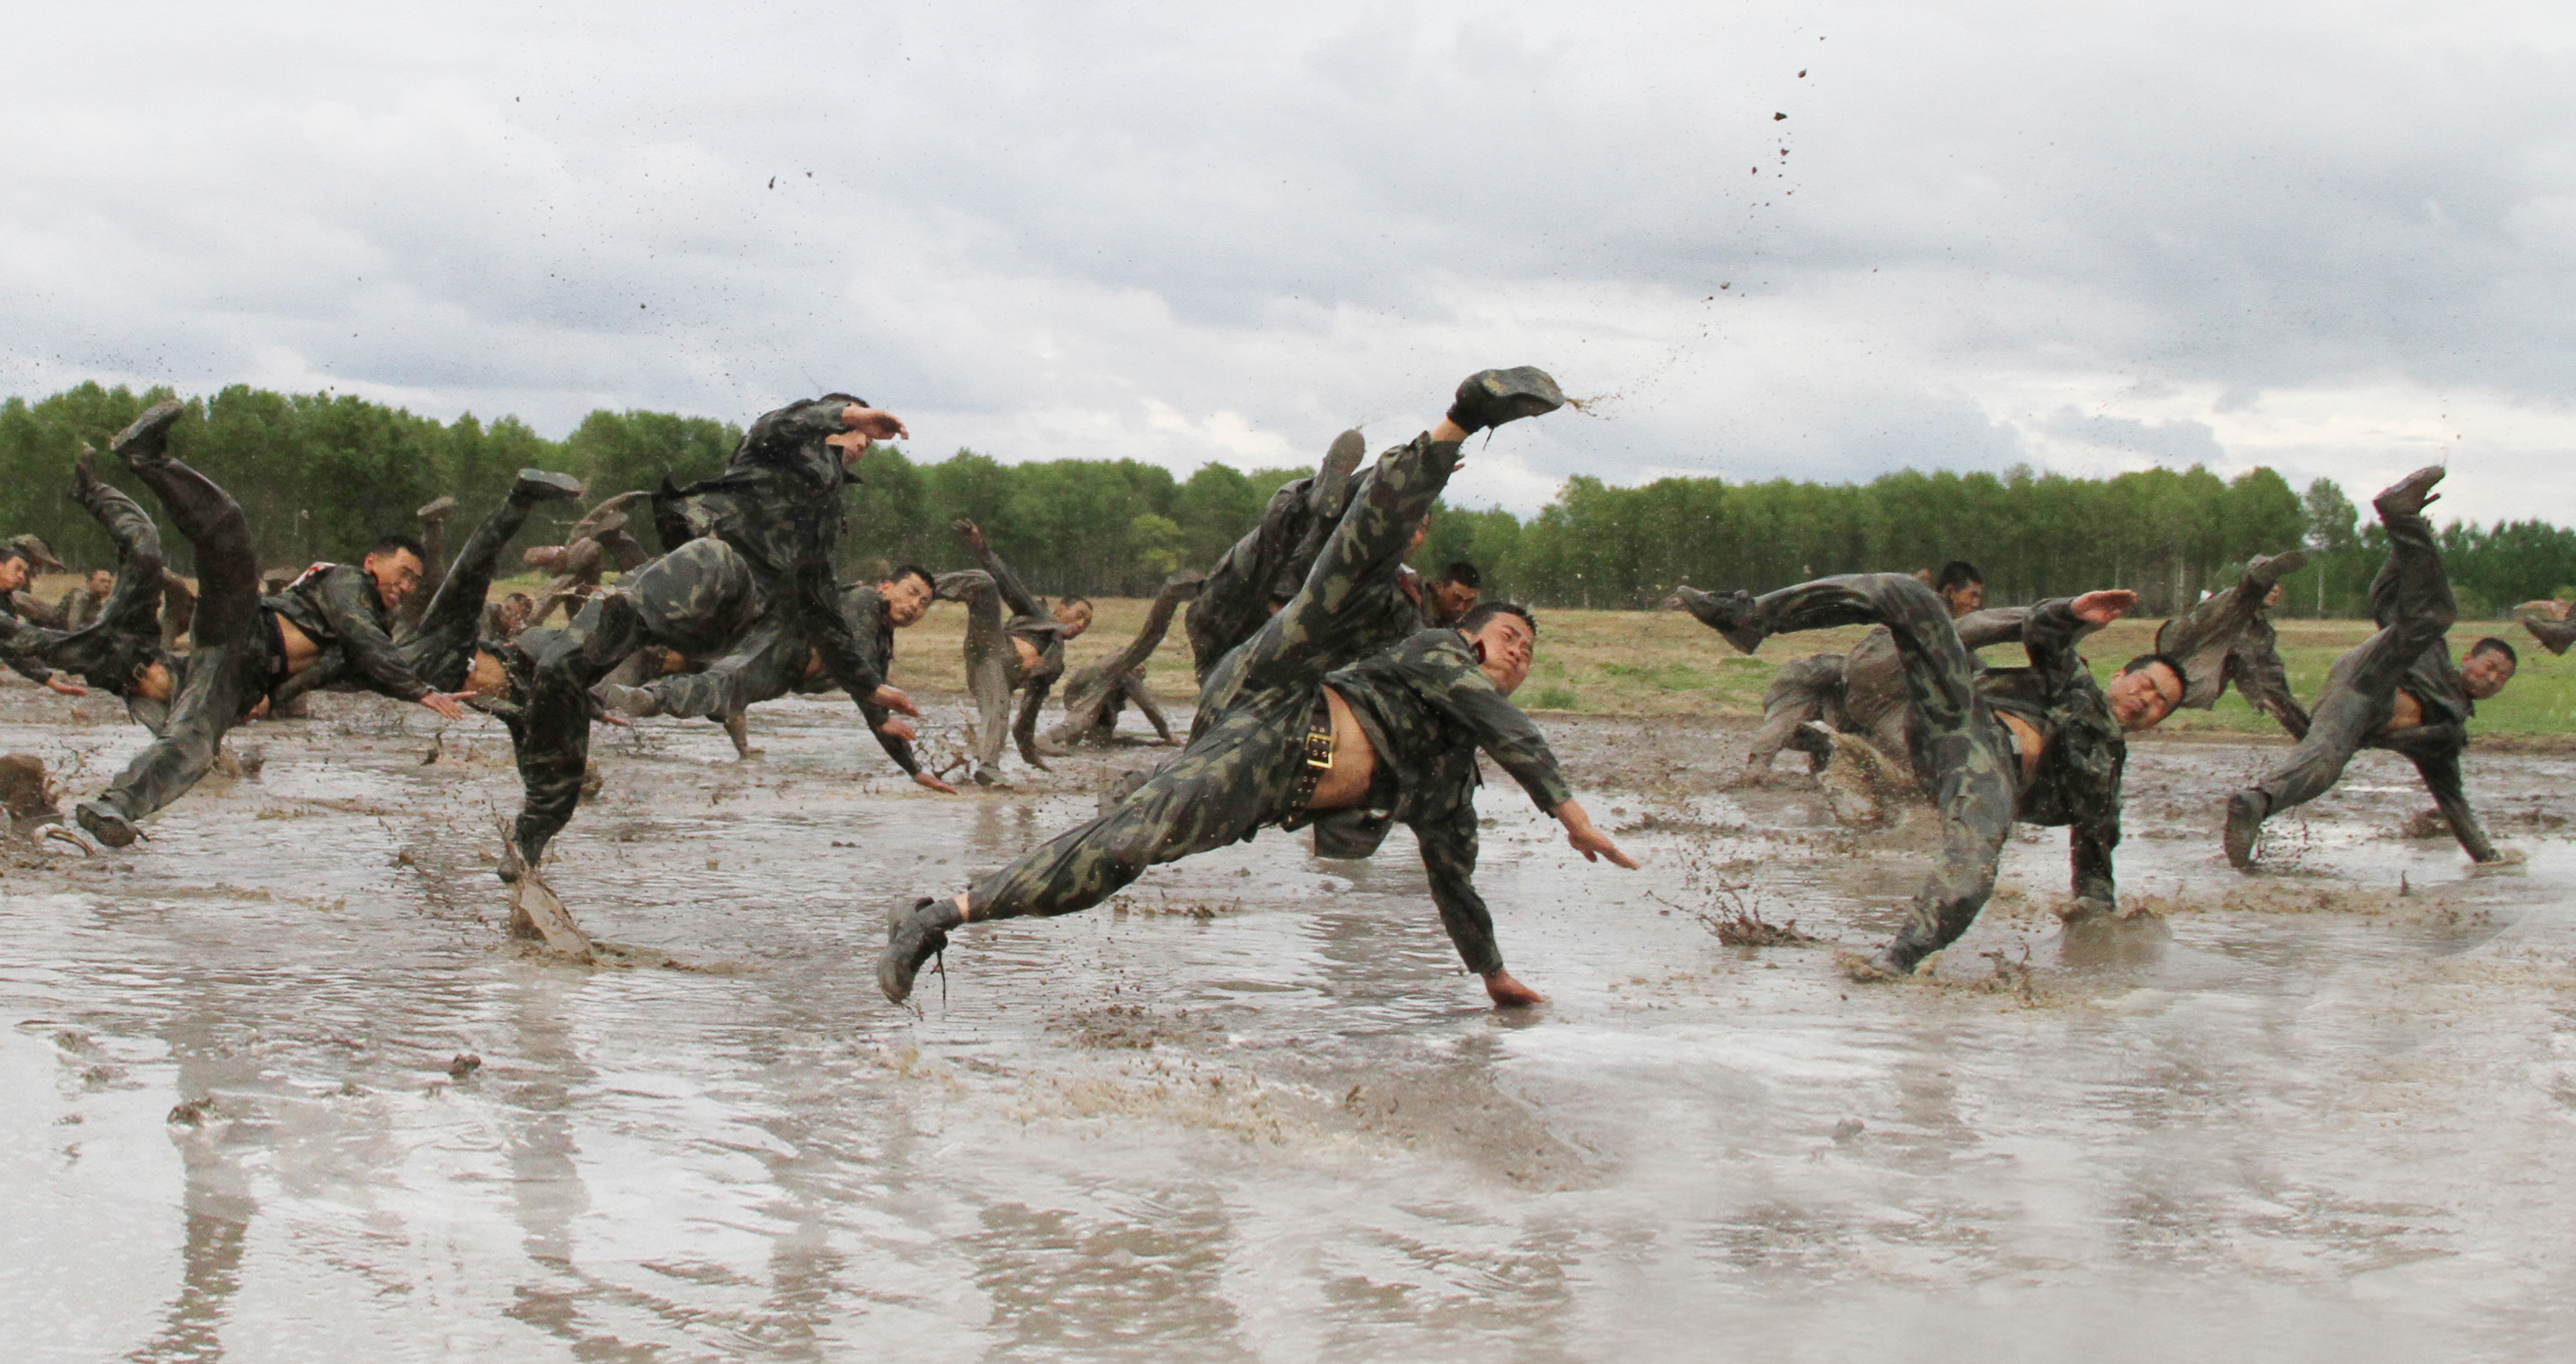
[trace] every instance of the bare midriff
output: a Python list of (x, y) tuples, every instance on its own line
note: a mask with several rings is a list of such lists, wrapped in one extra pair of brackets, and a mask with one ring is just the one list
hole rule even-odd
[(1333, 688), (1328, 685), (1322, 689), (1332, 718), (1333, 738), (1332, 765), (1319, 782), (1306, 808), (1320, 810), (1349, 808), (1363, 803), (1373, 782), (1378, 758), (1349, 703)]
[(1999, 710), (1994, 713), (2014, 736), (2020, 759), (2023, 780), (2026, 785), (2035, 778), (2044, 749), (2044, 741), (2038, 730), (2026, 720), (2009, 712)]

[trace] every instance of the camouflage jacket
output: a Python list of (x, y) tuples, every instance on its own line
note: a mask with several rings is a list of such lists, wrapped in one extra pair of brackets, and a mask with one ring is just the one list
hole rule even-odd
[(35, 644), (32, 636), (21, 638), (32, 623), (24, 620), (8, 594), (0, 594), (0, 662), (33, 682), (43, 684), (53, 677), (53, 671), (23, 651)]
[(1349, 705), (1376, 754), (1378, 779), (1364, 808), (1331, 812), (1316, 822), (1318, 856), (1368, 856), (1392, 823), (1405, 823), (1416, 835), (1435, 903), (1467, 967), (1482, 975), (1502, 966), (1488, 910), (1473, 882), (1479, 839), (1473, 792), (1481, 780), (1475, 755), (1480, 748), (1515, 778), (1543, 812), (1553, 812), (1573, 796), (1543, 735), (1488, 679), (1466, 639), (1455, 630), (1432, 628), (1325, 678)]
[(2028, 824), (2070, 827), (2076, 894), (2112, 900), (2111, 851), (2119, 841), (2125, 741), (2103, 693), (2074, 647), (2087, 625), (2072, 613), (2072, 598), (2058, 598), (2029, 607), (2022, 635), (2029, 666), (1988, 669), (1979, 676), (1977, 687), (1993, 710), (2015, 714), (2038, 730), (2045, 746), (2036, 774), (2020, 788), (2017, 817)]
[[(895, 631), (886, 618), (884, 605), (873, 583), (858, 582), (845, 585), (840, 592), (841, 613), (863, 658), (879, 677), (890, 674), (894, 663)], [(893, 714), (864, 694), (856, 699), (866, 724), (888, 756), (907, 774), (919, 775), (921, 768), (911, 741), (884, 733), (882, 727)], [(803, 694), (820, 694), (836, 689), (828, 670), (799, 680), (794, 689)]]
[[(360, 565), (351, 564), (317, 564), (276, 595), (262, 599), (262, 606), (291, 622), (327, 654), (336, 649), (347, 667), (367, 688), (402, 701), (418, 701), (433, 690), (402, 661), (391, 637), (392, 614), (384, 605), (375, 583)], [(332, 666), (328, 658), (316, 661), (315, 667)]]
[(667, 551), (701, 535), (720, 538), (744, 556), (778, 608), (787, 610), (807, 641), (822, 658), (826, 675), (855, 699), (867, 697), (883, 684), (841, 611), (834, 561), (847, 519), (843, 492), (853, 482), (837, 449), (825, 440), (846, 430), (841, 414), (852, 403), (828, 399), (805, 402), (765, 414), (754, 422), (721, 475), (682, 489), (665, 483), (654, 499), (655, 520)]

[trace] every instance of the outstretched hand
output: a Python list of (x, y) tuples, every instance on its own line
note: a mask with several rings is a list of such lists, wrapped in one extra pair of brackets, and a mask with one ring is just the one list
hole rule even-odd
[(981, 548), (985, 545), (985, 537), (979, 526), (972, 519), (960, 517), (952, 522), (952, 526), (972, 547)]
[(924, 771), (913, 774), (913, 781), (917, 784), (943, 794), (954, 795), (958, 794), (957, 788), (930, 772)]
[(84, 685), (66, 680), (58, 673), (47, 678), (43, 685), (62, 696), (81, 697), (88, 695), (88, 689)]
[(889, 738), (910, 742), (917, 738), (917, 731), (909, 721), (900, 717), (890, 716), (885, 722), (877, 727), (879, 733)]
[(1512, 977), (1506, 968), (1498, 968), (1483, 977), (1490, 998), (1498, 1008), (1525, 1008), (1546, 1003), (1545, 997)]
[(2070, 608), (2077, 617), (2096, 626), (2107, 625), (2125, 616), (2136, 607), (2140, 597), (2136, 592), (2123, 589), (2113, 589), (2085, 593), (2075, 598)]
[(1588, 815), (1576, 801), (1568, 800), (1557, 809), (1556, 816), (1565, 827), (1569, 845), (1590, 861), (1596, 861), (1605, 856), (1615, 865), (1628, 869), (1637, 869), (1640, 864), (1620, 850), (1614, 842), (1595, 828)]
[(884, 683), (871, 696), (872, 703), (900, 714), (919, 718), (922, 712), (904, 691)]
[(433, 691), (420, 698), (420, 704), (446, 719), (453, 721), (461, 721), (466, 717), (461, 701), (472, 696), (471, 692), (438, 693)]
[(860, 433), (874, 440), (887, 440), (908, 437), (908, 431), (901, 420), (889, 412), (853, 403), (843, 407), (842, 419), (846, 428)]

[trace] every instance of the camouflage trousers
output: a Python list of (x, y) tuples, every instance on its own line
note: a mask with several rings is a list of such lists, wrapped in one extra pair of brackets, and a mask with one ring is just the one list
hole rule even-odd
[(133, 471), (160, 500), (169, 519), (192, 546), (201, 585), (192, 629), (194, 642), (164, 723), (154, 741), (134, 758), (100, 798), (130, 821), (140, 821), (184, 795), (210, 770), (223, 737), (261, 697), (271, 679), (270, 627), (260, 604), (260, 579), (247, 519), (236, 502), (209, 479), (175, 459), (135, 461)]
[(2453, 724), (2426, 725), (2390, 739), (2381, 736), (2394, 712), (2395, 697), (2418, 658), (2428, 649), (2441, 648), (2458, 611), (2429, 521), (2420, 514), (2383, 517), (2389, 541), (2389, 559), (2373, 587), (2374, 608), (2382, 628), (2336, 660), (2311, 712), (2307, 732), (2255, 787), (2267, 798), (2266, 816), (2316, 799), (2335, 784), (2354, 755), (2366, 747), (2387, 747), (2410, 758), (2465, 849), (2478, 861), (2493, 861), (2495, 856), (2466, 800), (2459, 758), (2465, 746), (2465, 729)]
[(138, 504), (116, 487), (93, 479), (81, 482), (75, 496), (107, 532), (116, 548), (119, 564), (114, 587), (91, 621), (76, 630), (49, 630), (20, 623), (14, 617), (0, 616), (0, 646), (50, 668), (79, 675), (91, 685), (123, 696), (135, 670), (160, 656), (162, 636), (158, 615), (163, 599), (164, 556), (157, 526)]
[(1758, 600), (1756, 622), (1767, 634), (1856, 624), (1888, 626), (1900, 658), (1906, 690), (1918, 727), (1915, 750), (1943, 824), (1939, 862), (1913, 900), (1910, 917), (1893, 944), (1897, 954), (1915, 961), (1964, 934), (1993, 892), (2000, 853), (2016, 819), (2020, 763), (2008, 732), (1976, 689), (1978, 666), (1958, 635), (1945, 604), (1930, 588), (1906, 574), (1868, 574), (1827, 578), (1766, 594)]
[[(513, 738), (524, 789), (512, 839), (522, 859), (533, 866), (579, 805), (592, 721), (591, 688), (640, 649), (655, 644), (689, 657), (717, 657), (710, 674), (732, 662), (728, 675), (706, 686), (718, 706), (777, 682), (770, 696), (785, 694), (787, 683), (772, 676), (773, 656), (785, 654), (762, 592), (746, 560), (721, 540), (702, 537), (630, 574), (617, 592), (589, 603), (563, 628), (528, 646), (528, 693), (522, 713), (513, 723)], [(664, 679), (654, 684), (703, 682), (708, 674)], [(795, 640), (797, 672), (801, 674), (805, 645)], [(719, 708), (692, 713), (724, 714)]]

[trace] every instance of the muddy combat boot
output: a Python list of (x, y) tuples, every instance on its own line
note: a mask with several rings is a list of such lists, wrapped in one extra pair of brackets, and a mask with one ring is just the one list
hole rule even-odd
[(2279, 580), (2304, 566), (2308, 558), (2306, 550), (2294, 549), (2279, 555), (2258, 557), (2248, 562), (2244, 576), (2267, 590), (2278, 584)]
[(1768, 634), (1754, 623), (1757, 613), (1755, 598), (1743, 590), (1722, 594), (1710, 593), (1686, 586), (1679, 586), (1669, 604), (1688, 611), (1715, 630), (1742, 653), (1752, 655)]
[(442, 496), (418, 509), (415, 514), (417, 519), (430, 524), (442, 524), (457, 505), (456, 500), (453, 496)]
[(574, 500), (582, 495), (585, 487), (580, 480), (565, 474), (522, 468), (508, 498), (523, 507), (543, 502)]
[(1347, 430), (1335, 438), (1319, 468), (1308, 493), (1308, 506), (1314, 514), (1336, 522), (1345, 509), (1345, 500), (1351, 477), (1365, 456), (1365, 440), (1359, 429)]
[(2249, 788), (2236, 791), (2228, 798), (2223, 839), (2227, 860), (2239, 871), (2251, 871), (2256, 865), (2260, 830), (2268, 812), (2268, 799), (2258, 790)]
[(2554, 655), (2564, 655), (2572, 643), (2576, 643), (2576, 622), (2555, 619), (2534, 614), (2523, 617), (2524, 626), (2538, 641)]
[(1564, 405), (1565, 398), (1555, 381), (1541, 369), (1527, 366), (1510, 369), (1482, 371), (1461, 382), (1446, 419), (1471, 433), (1496, 427), (1521, 418), (1547, 414)]
[(2447, 475), (2442, 466), (2427, 466), (2411, 473), (2377, 494), (2373, 500), (2373, 507), (2383, 521), (2393, 515), (2419, 515), (2440, 496), (2431, 490)]
[(923, 897), (900, 897), (889, 912), (888, 942), (877, 963), (877, 977), (882, 991), (891, 1002), (900, 1005), (907, 1001), (921, 965), (943, 951), (948, 941), (947, 930), (964, 922), (952, 900)]
[(101, 799), (79, 803), (75, 811), (78, 822), (102, 846), (118, 849), (128, 847), (136, 841), (139, 832), (122, 812)]
[(167, 458), (167, 437), (169, 429), (186, 411), (186, 405), (175, 398), (151, 406), (112, 440), (111, 451), (128, 464), (159, 462)]

